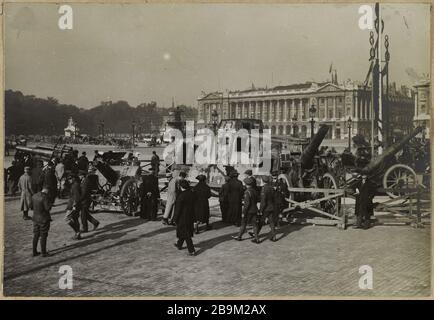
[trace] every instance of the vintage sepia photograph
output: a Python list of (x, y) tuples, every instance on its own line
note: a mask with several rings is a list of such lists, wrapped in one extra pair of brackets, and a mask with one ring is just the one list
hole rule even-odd
[[(250, 298), (432, 298), (431, 177), (431, 79), (431, 5), (426, 3), (121, 3), (4, 3), (3, 7), (4, 109), (2, 162), (3, 166), (3, 220), (2, 292), (3, 298), (29, 297)], [(186, 312), (174, 306), (173, 315)]]

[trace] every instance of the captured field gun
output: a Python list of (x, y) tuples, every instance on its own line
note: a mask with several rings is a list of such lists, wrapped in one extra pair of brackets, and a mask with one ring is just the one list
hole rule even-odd
[(73, 148), (69, 146), (65, 145), (60, 145), (58, 144), (52, 147), (46, 146), (27, 147), (25, 146), (17, 146), (16, 148), (17, 152), (17, 156), (28, 154), (37, 159), (44, 161), (50, 161), (56, 158), (62, 159), (66, 156), (72, 156)]
[[(380, 155), (371, 159), (369, 163), (364, 167), (355, 171), (360, 174), (358, 177), (354, 177), (347, 182), (349, 186), (355, 185), (362, 175), (366, 176), (371, 179), (374, 179), (377, 185), (381, 185), (385, 189), (390, 189), (406, 187), (415, 187), (419, 184), (415, 170), (407, 164), (397, 163), (396, 154), (403, 149), (406, 145), (410, 143), (410, 140), (417, 136), (424, 128), (420, 126), (415, 129), (408, 135), (400, 141), (389, 147)], [(387, 194), (392, 198), (399, 196), (399, 192), (388, 191)]]
[(96, 205), (105, 208), (110, 207), (110, 209), (117, 208), (121, 209), (126, 215), (131, 216), (137, 211), (139, 204), (139, 196), (138, 189), (141, 182), (141, 176), (142, 170), (139, 165), (122, 164), (124, 163), (120, 160), (125, 156), (126, 152), (116, 152), (110, 151), (103, 154), (101, 158), (94, 165), (97, 170), (98, 182), (98, 189), (93, 192), (92, 197), (91, 210), (94, 211)]
[(326, 163), (318, 153), (320, 145), (325, 138), (329, 129), (328, 125), (321, 125), (318, 131), (301, 153), (299, 159), (293, 159), (292, 164), (287, 173), (281, 173), (277, 178), (288, 195), (289, 208), (284, 210), (287, 212), (301, 208), (309, 208), (317, 213), (332, 214), (336, 214), (339, 210), (339, 206), (341, 194), (331, 194), (329, 189), (338, 189), (337, 179)]

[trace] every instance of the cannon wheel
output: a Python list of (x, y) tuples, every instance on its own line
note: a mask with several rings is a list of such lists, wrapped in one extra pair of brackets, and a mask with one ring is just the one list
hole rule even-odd
[[(284, 182), (287, 189), (287, 192), (289, 188), (292, 187), (292, 183), (291, 183), (288, 175), (286, 174), (279, 174), (278, 179), (278, 180), (282, 180)], [(289, 194), (289, 199), (294, 200), (294, 192), (288, 192)], [(288, 206), (288, 208), (293, 208), (294, 206), (293, 204), (289, 203)], [(290, 215), (291, 214), (287, 215), (287, 220), (289, 219)]]
[[(386, 172), (383, 177), (383, 186), (385, 189), (399, 187), (407, 187), (405, 186), (413, 187), (418, 184), (415, 171), (410, 167), (406, 165), (402, 164), (395, 164), (389, 168)], [(390, 198), (396, 198), (404, 194), (397, 192), (386, 192)]]
[[(340, 202), (340, 198), (332, 198), (334, 199), (327, 200), (323, 202), (321, 202), (321, 206), (324, 211), (336, 215), (339, 211)], [(333, 174), (329, 173), (325, 173), (322, 178), (322, 187), (326, 189), (337, 189), (338, 187), (337, 180)], [(327, 193), (323, 193), (322, 196), (326, 196), (329, 194)]]
[(120, 198), (120, 203), (123, 211), (126, 215), (131, 216), (137, 211), (139, 202), (138, 190), (136, 182), (137, 181), (133, 178), (126, 180), (121, 189)]

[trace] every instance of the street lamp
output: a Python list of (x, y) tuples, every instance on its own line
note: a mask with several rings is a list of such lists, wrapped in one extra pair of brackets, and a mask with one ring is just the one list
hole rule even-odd
[(132, 122), (132, 146), (133, 150), (135, 146), (135, 129), (136, 123), (134, 119)]
[(352, 136), (351, 138), (352, 133), (351, 128), (352, 130), (352, 120), (351, 116), (350, 116), (347, 121), (348, 133), (348, 148), (351, 153), (351, 140)]
[(214, 109), (212, 113), (212, 120), (213, 128), (215, 133), (217, 132), (217, 128), (218, 116), (219, 116), (216, 110)]
[(315, 122), (314, 118), (316, 114), (316, 110), (317, 111), (314, 104), (313, 103), (309, 109), (310, 116), (311, 118), (310, 122), (311, 126), (311, 138), (313, 138), (314, 134), (314, 126)]

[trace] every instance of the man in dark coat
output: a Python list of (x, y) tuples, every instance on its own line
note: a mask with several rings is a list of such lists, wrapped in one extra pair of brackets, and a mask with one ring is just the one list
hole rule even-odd
[(81, 207), (81, 220), (82, 228), (81, 232), (84, 233), (88, 232), (88, 221), (92, 223), (94, 227), (93, 230), (95, 230), (99, 225), (99, 221), (92, 217), (89, 211), (89, 209), (91, 202), (91, 193), (94, 186), (94, 178), (95, 174), (93, 172), (93, 168), (89, 173), (83, 180), (81, 183), (81, 199), (80, 203)]
[(84, 171), (88, 171), (89, 166), (89, 162), (87, 156), (86, 157), (86, 152), (83, 151), (81, 156), (79, 157), (77, 161), (78, 169)]
[(211, 196), (211, 191), (210, 187), (206, 183), (206, 175), (201, 174), (195, 178), (200, 182), (193, 188), (195, 199), (194, 209), (195, 217), (195, 228), (196, 234), (199, 234), (199, 223), (206, 223), (206, 230), (210, 230), (212, 228), (209, 224), (210, 213), (209, 204), (209, 200), (208, 200)]
[(144, 175), (142, 178), (142, 183), (139, 188), (139, 193), (141, 202), (140, 209), (140, 218), (144, 219), (148, 219), (154, 222), (157, 218), (158, 202), (160, 198), (160, 194), (158, 184), (158, 178), (154, 174), (152, 170), (149, 175)]
[(51, 206), (48, 195), (49, 190), (44, 187), (42, 191), (37, 193), (32, 196), (33, 214), (33, 252), (33, 256), (36, 256), (40, 254), (37, 250), (38, 243), (40, 239), (40, 241), (42, 256), (46, 257), (50, 255), (46, 249), (46, 244), (51, 221), (50, 210)]
[(376, 191), (378, 186), (375, 184), (374, 179), (364, 176), (358, 186), (359, 191), (356, 195), (355, 213), (356, 217), (356, 223), (352, 228), (357, 228), (368, 229), (371, 225), (371, 217), (374, 213), (374, 209), (373, 198), (375, 197)]
[(275, 228), (277, 223), (279, 210), (279, 204), (276, 200), (276, 196), (277, 192), (273, 187), (271, 183), (271, 176), (264, 176), (262, 179), (264, 183), (261, 191), (260, 200), (260, 211), (262, 218), (259, 222), (258, 229), (258, 235), (264, 223), (267, 218), (270, 225), (270, 241), (276, 241), (276, 235)]
[(235, 224), (236, 226), (240, 226), (241, 220), (242, 203), (243, 195), (244, 191), (242, 182), (238, 178), (239, 173), (235, 170), (230, 173), (231, 178), (228, 183), (228, 210), (227, 212), (228, 222)]
[(43, 182), (43, 188), (46, 188), (48, 191), (48, 199), (51, 206), (54, 204), (57, 193), (57, 179), (54, 168), (54, 165), (50, 160), (44, 173)]
[(69, 177), (70, 182), (71, 186), (70, 193), (70, 197), (67, 206), (66, 216), (65, 219), (68, 225), (74, 230), (75, 234), (73, 238), (75, 240), (80, 240), (81, 238), (80, 229), (79, 218), (81, 207), (81, 195), (80, 180), (78, 176), (74, 175)]
[(229, 188), (229, 184), (228, 184), (230, 177), (228, 176), (224, 176), (225, 182), (222, 186), (219, 192), (219, 198), (220, 208), (222, 216), (222, 221), (224, 222), (228, 222), (228, 206)]
[(194, 195), (190, 188), (188, 180), (182, 180), (179, 184), (181, 191), (176, 200), (175, 206), (174, 221), (176, 224), (176, 233), (178, 240), (175, 245), (180, 251), (185, 240), (187, 246), (189, 255), (195, 255), (196, 252), (193, 244), (192, 239), (194, 231)]
[(151, 166), (153, 170), (153, 174), (158, 177), (160, 161), (160, 159), (155, 151), (151, 152), (153, 153), (151, 160)]
[(238, 236), (232, 236), (236, 240), (241, 241), (244, 233), (246, 232), (247, 224), (250, 223), (253, 225), (254, 238), (253, 241), (255, 243), (259, 243), (258, 232), (258, 207), (257, 209), (258, 196), (254, 187), (253, 177), (249, 177), (243, 180), (247, 188), (244, 193), (244, 203), (242, 213), (242, 220), (240, 230)]

